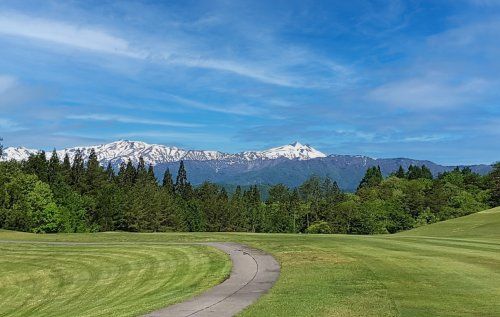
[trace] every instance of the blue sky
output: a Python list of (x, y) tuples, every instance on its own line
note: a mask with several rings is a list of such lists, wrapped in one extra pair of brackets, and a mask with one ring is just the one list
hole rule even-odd
[(407, 157), (432, 160), (443, 164), (490, 163), (500, 158), (500, 0), (410, 1), (30, 1), (2, 0), (0, 4), (0, 132), (6, 146), (23, 146), (46, 149), (95, 144), (124, 139), (201, 149), (214, 149), (231, 152), (282, 145), (296, 140), (309, 144), (326, 153), (368, 155), (374, 157)]

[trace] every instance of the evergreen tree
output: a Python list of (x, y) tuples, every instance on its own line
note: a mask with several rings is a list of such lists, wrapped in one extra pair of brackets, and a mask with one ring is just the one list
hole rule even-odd
[(154, 168), (152, 164), (150, 163), (148, 167), (147, 176), (147, 178), (149, 182), (154, 184), (157, 185), (157, 180), (154, 172)]
[(81, 193), (84, 191), (85, 171), (84, 162), (82, 152), (81, 150), (77, 150), (73, 159), (73, 163), (71, 167), (70, 176), (70, 180), (71, 184), (77, 191)]
[(227, 231), (246, 231), (246, 219), (244, 211), (244, 205), (241, 186), (238, 185), (235, 190), (235, 191), (231, 197), (229, 204), (227, 219)]
[(114, 170), (110, 162), (109, 161), (105, 172), (107, 180), (109, 181), (113, 181), (115, 179), (115, 175)]
[(406, 177), (406, 174), (402, 166), (400, 165), (397, 171), (394, 175), (397, 177), (402, 179)]
[(66, 153), (63, 159), (63, 162), (61, 166), (61, 172), (65, 180), (69, 183), (70, 179), (71, 169), (71, 164), (68, 153)]
[(28, 158), (26, 162), (24, 162), (24, 169), (27, 173), (36, 175), (42, 182), (47, 182), (47, 178), (48, 164), (46, 156), (45, 151), (41, 151), (35, 154), (31, 154)]
[(431, 171), (427, 166), (423, 165), (421, 167), (421, 171), (420, 178), (431, 179), (433, 179), (433, 176)]
[(3, 155), (3, 143), (2, 145), (3, 138), (0, 137), (0, 159)]
[(120, 164), (119, 170), (117, 176), (117, 180), (120, 185), (125, 185), (125, 179), (126, 163), (122, 162)]
[(85, 173), (86, 191), (89, 192), (96, 193), (99, 189), (99, 187), (104, 180), (105, 176), (104, 171), (99, 162), (96, 153), (93, 147), (90, 152)]
[(143, 183), (147, 181), (147, 170), (146, 170), (144, 158), (141, 156), (137, 165), (136, 176), (136, 180), (141, 183)]
[(500, 162), (498, 162), (493, 165), (493, 169), (488, 176), (490, 186), (490, 203), (493, 207), (500, 206)]
[(191, 190), (191, 186), (187, 179), (187, 173), (184, 164), (184, 163), (181, 159), (179, 169), (177, 174), (176, 181), (174, 188), (175, 188), (175, 192), (185, 199), (188, 199)]
[(162, 182), (162, 187), (168, 191), (168, 192), (173, 193), (174, 191), (174, 185), (173, 183), (172, 176), (168, 168), (167, 168), (164, 174)]
[(374, 167), (376, 166), (369, 168), (366, 172), (358, 187), (358, 191), (363, 188), (369, 188), (374, 187), (378, 185), (382, 182), (383, 178), (380, 168), (380, 166)]
[(48, 166), (47, 179), (49, 184), (54, 184), (60, 172), (61, 168), (60, 162), (57, 153), (55, 149), (52, 152), (51, 158), (49, 159)]
[(131, 186), (134, 184), (135, 184), (137, 177), (137, 172), (131, 161), (129, 160), (126, 165), (124, 171), (123, 180), (123, 184), (126, 186)]

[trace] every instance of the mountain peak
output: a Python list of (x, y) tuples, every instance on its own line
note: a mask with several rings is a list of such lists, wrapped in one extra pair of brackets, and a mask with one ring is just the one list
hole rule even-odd
[(273, 148), (260, 152), (265, 158), (270, 159), (275, 159), (280, 157), (284, 157), (290, 159), (306, 160), (315, 158), (326, 157), (325, 154), (315, 149), (308, 145), (304, 145), (297, 141), (293, 142), (294, 143)]
[[(290, 144), (277, 147), (262, 151), (249, 151), (233, 154), (216, 151), (186, 150), (179, 148), (156, 144), (150, 144), (140, 141), (126, 140), (122, 139), (110, 143), (93, 146), (82, 146), (64, 149), (56, 152), (61, 159), (67, 154), (72, 161), (77, 152), (81, 151), (85, 161), (88, 157), (92, 149), (95, 150), (98, 159), (103, 165), (110, 163), (114, 166), (130, 161), (134, 164), (138, 162), (140, 157), (143, 157), (145, 163), (154, 165), (164, 163), (175, 162), (182, 160), (204, 161), (217, 160), (222, 160), (234, 162), (241, 161), (264, 160), (269, 160), (281, 158), (305, 160), (327, 156), (308, 145), (304, 145), (297, 141)], [(6, 148), (3, 159), (26, 160), (30, 154), (38, 153), (38, 150), (29, 149), (18, 147), (18, 148)]]

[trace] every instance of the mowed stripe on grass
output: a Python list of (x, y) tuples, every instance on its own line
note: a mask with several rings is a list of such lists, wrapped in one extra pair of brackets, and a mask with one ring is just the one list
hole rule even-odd
[[(163, 244), (179, 242), (231, 241), (249, 245), (270, 253), (282, 264), (280, 277), (269, 293), (242, 312), (240, 316), (400, 316), (500, 316), (500, 219), (500, 207), (490, 210), (393, 235), (363, 236), (334, 235), (213, 233), (132, 234), (125, 233), (36, 235), (16, 232), (0, 231), (0, 240), (31, 240), (122, 243), (129, 245), (155, 244), (159, 247)], [(112, 312), (114, 305), (115, 299), (107, 299)], [(109, 247), (119, 253), (124, 247)]]
[(58, 245), (39, 243), (26, 244), (2, 242), (0, 246), (0, 316), (135, 316), (188, 298), (218, 284), (229, 275), (231, 264), (225, 253), (206, 246), (188, 245), (140, 245), (136, 244), (104, 245)]

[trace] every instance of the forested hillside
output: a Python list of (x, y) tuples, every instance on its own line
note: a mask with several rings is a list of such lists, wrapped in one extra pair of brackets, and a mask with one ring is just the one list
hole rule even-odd
[(190, 184), (188, 172), (182, 161), (175, 180), (168, 169), (160, 182), (155, 177), (153, 165), (147, 166), (141, 158), (136, 166), (130, 162), (122, 165), (116, 174), (111, 166), (103, 168), (92, 151), (87, 162), (78, 152), (71, 163), (68, 155), (61, 161), (54, 151), (49, 160), (43, 151), (22, 162), (0, 162), (0, 228), (34, 232), (86, 232), (119, 230), (130, 231), (220, 231), (340, 233), (359, 234), (392, 233), (472, 213), (500, 204), (500, 164), (496, 164), (490, 174), (482, 176), (466, 168), (445, 172), (435, 178), (427, 167), (410, 166), (407, 171), (401, 167), (388, 177), (384, 178), (379, 167), (371, 167), (366, 173), (355, 193), (342, 192), (335, 181), (329, 178), (312, 177), (296, 188), (278, 184), (270, 187), (268, 197), (263, 201), (256, 185), (243, 190), (238, 186), (231, 195), (221, 186), (208, 182), (196, 187)]

